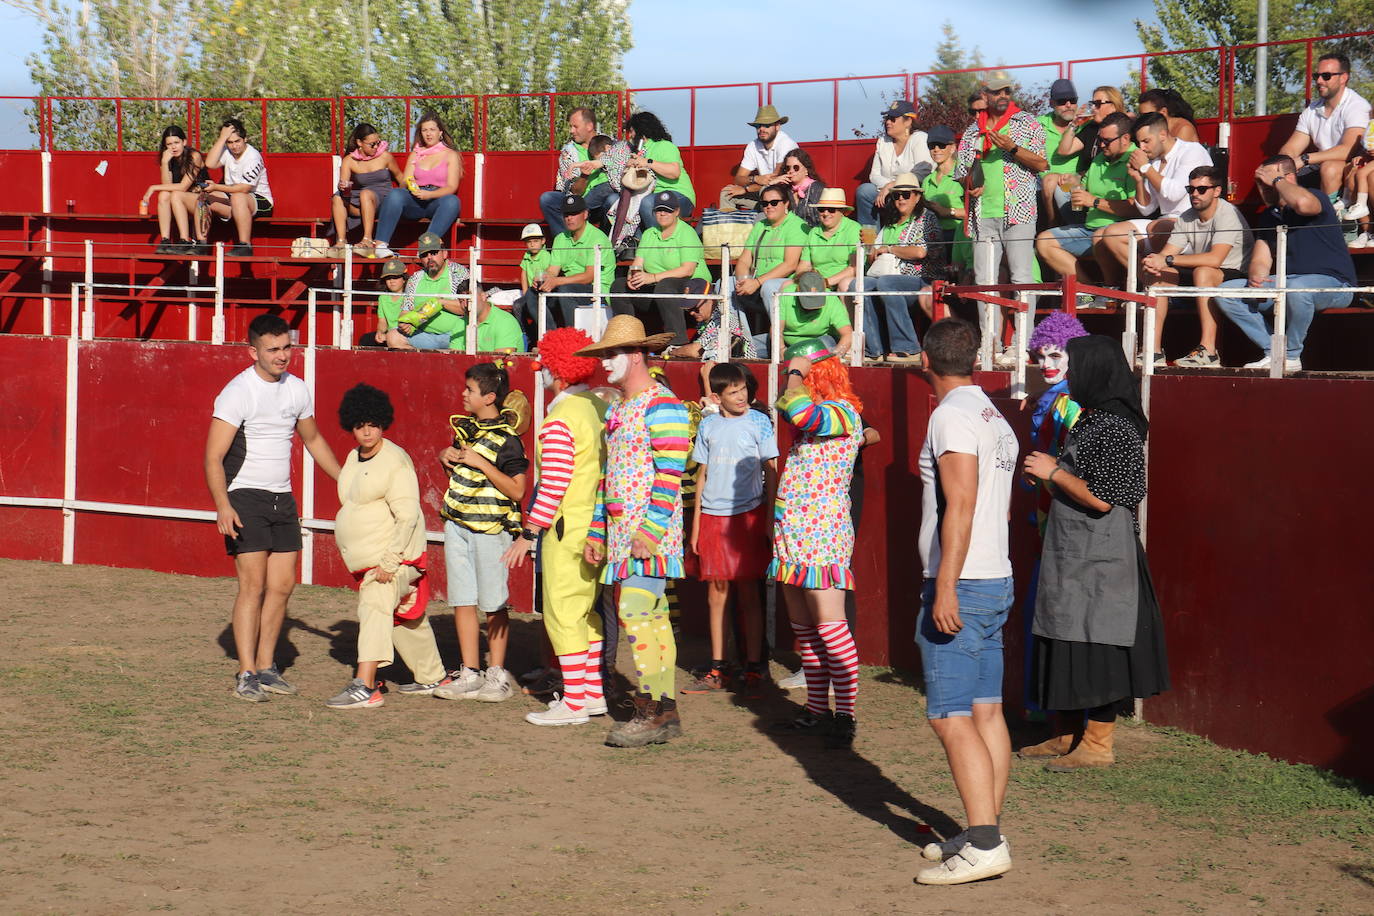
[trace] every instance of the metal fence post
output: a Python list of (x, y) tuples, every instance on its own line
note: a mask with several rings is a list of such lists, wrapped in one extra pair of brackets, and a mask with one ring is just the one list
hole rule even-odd
[(1271, 340), (1269, 377), (1274, 378), (1284, 378), (1286, 358), (1286, 341), (1287, 269), (1286, 265), (1288, 234), (1288, 226), (1281, 225), (1276, 228), (1275, 277), (1274, 319), (1273, 323), (1274, 331)]

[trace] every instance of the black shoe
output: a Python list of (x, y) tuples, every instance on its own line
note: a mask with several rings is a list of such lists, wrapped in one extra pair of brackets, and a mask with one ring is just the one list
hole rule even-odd
[(206, 240), (193, 240), (185, 243), (183, 247), (183, 253), (195, 256), (208, 256), (212, 254), (213, 250), (213, 246)]
[(178, 244), (169, 239), (162, 239), (154, 249), (154, 253), (164, 255), (175, 254), (179, 253), (179, 248)]
[(829, 749), (847, 749), (852, 747), (856, 732), (856, 720), (852, 715), (841, 713), (834, 713), (831, 727), (824, 738), (824, 746)]
[(829, 713), (819, 717), (808, 709), (804, 709), (795, 718), (774, 723), (772, 730), (776, 732), (798, 734), (812, 734), (826, 732), (831, 725), (831, 717)]
[(253, 254), (252, 244), (240, 243), (235, 245), (229, 250), (228, 255), (234, 257), (251, 257)]

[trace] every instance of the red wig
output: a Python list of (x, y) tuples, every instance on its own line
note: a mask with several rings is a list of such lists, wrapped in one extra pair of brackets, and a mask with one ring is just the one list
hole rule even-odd
[(585, 382), (600, 365), (596, 358), (574, 355), (578, 351), (595, 343), (584, 331), (573, 328), (558, 328), (548, 331), (539, 341), (537, 346), (540, 365), (548, 369), (556, 378), (568, 385)]
[(813, 401), (844, 401), (850, 404), (857, 413), (863, 413), (863, 403), (853, 390), (847, 366), (842, 358), (833, 357), (814, 364), (803, 381)]

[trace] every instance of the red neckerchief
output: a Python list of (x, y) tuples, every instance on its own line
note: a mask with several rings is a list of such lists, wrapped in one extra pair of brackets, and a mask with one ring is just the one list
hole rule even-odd
[(1014, 102), (1010, 102), (1005, 113), (989, 131), (987, 125), (989, 112), (985, 109), (978, 113), (978, 126), (983, 142), (983, 152), (987, 154), (992, 148), (993, 144), (987, 134), (997, 132), (1007, 125), (1012, 116), (1022, 110)]

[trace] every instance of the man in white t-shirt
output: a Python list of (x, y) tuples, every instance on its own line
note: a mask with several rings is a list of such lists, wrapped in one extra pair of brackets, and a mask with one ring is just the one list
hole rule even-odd
[(787, 154), (798, 147), (797, 143), (780, 128), (790, 120), (787, 116), (780, 116), (773, 105), (762, 105), (758, 110), (754, 119), (748, 123), (756, 130), (756, 137), (747, 144), (734, 176), (734, 182), (723, 189), (721, 197), (722, 209), (754, 208), (761, 190), (781, 175), (782, 163)]
[(979, 334), (971, 324), (952, 317), (933, 323), (923, 340), (922, 363), (940, 403), (931, 415), (919, 463), (924, 492), (919, 544), (925, 579), (916, 636), (925, 675), (928, 720), (944, 746), (967, 817), (967, 830), (924, 849), (923, 856), (939, 863), (919, 871), (918, 884), (959, 884), (1003, 874), (1011, 868), (1009, 848), (998, 827), (1011, 761), (1010, 738), (1002, 712), (1003, 630), (1013, 599), (1012, 569), (1008, 549), (1010, 497), (1019, 444), (1006, 420), (972, 379)]
[(240, 666), (233, 696), (257, 703), (268, 699), (267, 693), (294, 694), (298, 691), (282, 678), (272, 658), (296, 577), (297, 558), (302, 545), (299, 515), (291, 488), (291, 448), (293, 432), (298, 432), (306, 449), (329, 477), (337, 480), (341, 467), (317, 428), (309, 389), (301, 379), (287, 372), (292, 346), (288, 324), (277, 315), (260, 315), (250, 323), (247, 336), (254, 363), (229, 382), (216, 398), (206, 446), (205, 475), (216, 509), (218, 532), (224, 535), (227, 553), (234, 557), (239, 586), (233, 609), (232, 628)]
[[(223, 123), (219, 136), (205, 158), (207, 168), (224, 168), (223, 183), (209, 183), (201, 188), (213, 213), (223, 221), (233, 221), (239, 242), (227, 253), (236, 257), (252, 256), (251, 234), (253, 218), (272, 215), (274, 204), (264, 160), (260, 152), (247, 141), (245, 128), (240, 120), (231, 117)], [(208, 235), (203, 237), (198, 234), (197, 243), (202, 250), (208, 250)]]
[(1300, 163), (1299, 180), (1304, 187), (1316, 188), (1318, 183), (1341, 214), (1340, 190), (1348, 161), (1359, 146), (1371, 118), (1371, 104), (1348, 86), (1351, 68), (1349, 59), (1344, 53), (1328, 53), (1319, 58), (1312, 76), (1318, 96), (1301, 112), (1294, 133), (1278, 152)]

